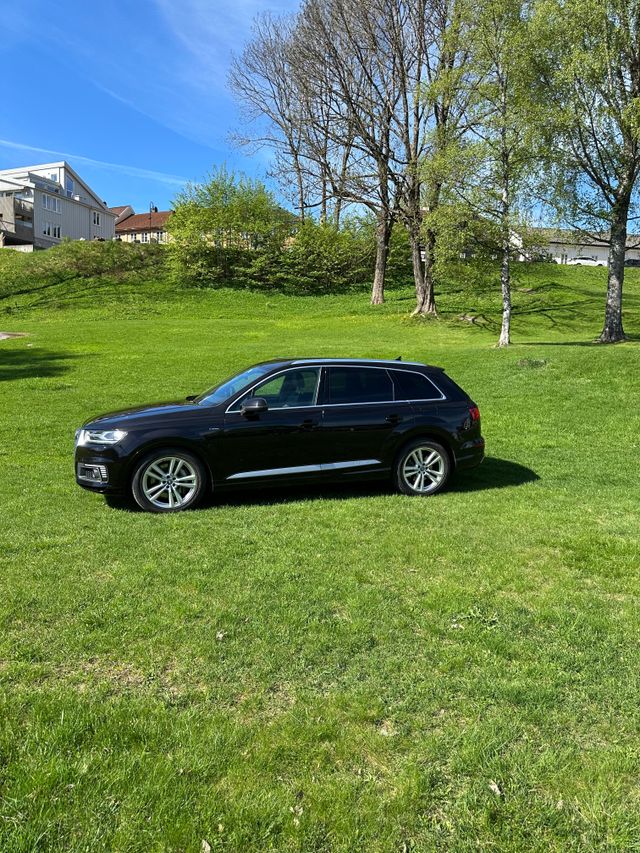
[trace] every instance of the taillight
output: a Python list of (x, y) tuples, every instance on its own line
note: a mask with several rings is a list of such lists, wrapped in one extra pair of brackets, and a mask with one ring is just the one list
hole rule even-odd
[(472, 423), (477, 423), (480, 419), (480, 412), (477, 406), (474, 405), (469, 407), (469, 412), (471, 419)]

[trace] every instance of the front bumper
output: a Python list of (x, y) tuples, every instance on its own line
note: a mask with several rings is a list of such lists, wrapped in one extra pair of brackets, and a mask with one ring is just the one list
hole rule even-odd
[(76, 483), (84, 489), (100, 493), (120, 494), (124, 492), (126, 484), (126, 475), (125, 464), (115, 447), (99, 447), (77, 446), (75, 452), (75, 473)]

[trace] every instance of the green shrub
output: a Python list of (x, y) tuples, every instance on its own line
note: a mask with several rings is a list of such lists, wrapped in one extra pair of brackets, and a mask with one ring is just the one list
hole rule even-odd
[(246, 272), (246, 280), (249, 285), (278, 289), (286, 292), (308, 294), (321, 294), (345, 291), (359, 287), (368, 282), (373, 266), (373, 246), (366, 233), (351, 223), (340, 230), (329, 224), (320, 224), (308, 219), (298, 230), (295, 236), (287, 246), (256, 254)]
[(202, 288), (220, 286), (236, 286), (241, 279), (242, 273), (250, 264), (252, 257), (255, 253), (251, 250), (234, 247), (219, 247), (203, 240), (191, 241), (179, 241), (171, 245), (170, 252), (172, 272), (176, 282)]
[(278, 205), (275, 198), (261, 181), (251, 179), (243, 175), (238, 176), (222, 167), (213, 171), (203, 182), (190, 184), (177, 195), (169, 227), (173, 239), (171, 254), (174, 272), (182, 282), (201, 287), (237, 284), (257, 252), (270, 252), (279, 249), (294, 230), (296, 217)]

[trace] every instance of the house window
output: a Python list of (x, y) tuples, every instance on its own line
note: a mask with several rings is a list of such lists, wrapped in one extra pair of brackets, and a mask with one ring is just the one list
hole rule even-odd
[(72, 197), (74, 193), (74, 180), (67, 176), (65, 179), (65, 188), (67, 197)]
[(96, 226), (101, 226), (101, 215), (98, 211), (93, 211), (93, 225)]
[(157, 231), (156, 234), (156, 238), (158, 242), (163, 242), (164, 240), (164, 231)]
[(146, 232), (142, 232), (141, 235), (141, 240), (144, 244), (145, 243), (149, 242), (149, 234)]
[(61, 206), (60, 199), (56, 197), (43, 194), (42, 196), (43, 208), (49, 211), (57, 213), (61, 213)]
[(44, 236), (60, 239), (61, 235), (61, 226), (50, 222), (44, 222), (43, 225), (43, 230), (42, 232)]

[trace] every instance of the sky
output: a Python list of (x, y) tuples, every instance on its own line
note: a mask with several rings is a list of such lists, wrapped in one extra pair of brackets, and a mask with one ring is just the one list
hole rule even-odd
[(149, 209), (150, 203), (167, 210), (175, 194), (187, 180), (199, 180), (219, 164), (265, 180), (269, 161), (268, 152), (251, 153), (236, 147), (230, 139), (243, 120), (225, 83), (232, 54), (239, 54), (251, 33), (251, 22), (261, 11), (283, 14), (295, 11), (299, 0), (102, 0), (101, 4), (82, 0), (4, 0), (0, 25), (0, 61), (3, 72), (0, 135), (0, 170), (65, 159), (109, 206), (131, 204), (138, 213)]

